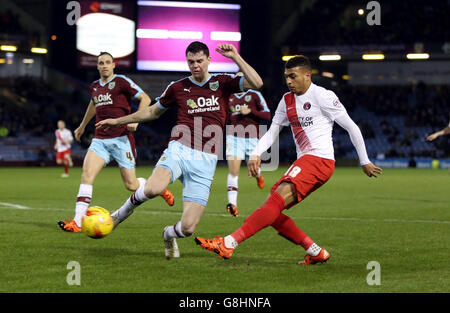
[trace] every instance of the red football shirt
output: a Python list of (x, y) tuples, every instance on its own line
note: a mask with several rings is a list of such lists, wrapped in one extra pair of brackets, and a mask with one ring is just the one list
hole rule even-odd
[[(123, 75), (114, 75), (109, 81), (102, 83), (100, 79), (92, 83), (89, 88), (92, 100), (96, 109), (96, 123), (107, 118), (116, 118), (125, 116), (131, 113), (131, 101), (133, 97), (137, 97), (143, 92), (141, 88), (134, 83), (131, 79)], [(113, 138), (130, 134), (126, 125), (121, 125), (119, 127), (107, 130), (101, 129), (95, 129), (95, 138), (105, 139), (106, 138)]]
[[(270, 111), (262, 95), (259, 91), (248, 89), (246, 92), (234, 94), (230, 96), (228, 104), (230, 126), (227, 126), (227, 134), (229, 134), (237, 137), (252, 138), (259, 138), (260, 134), (259, 130), (259, 126), (263, 120), (270, 120)], [(243, 107), (251, 108), (251, 113), (243, 116), (240, 111)]]
[(204, 83), (198, 83), (190, 77), (187, 77), (171, 83), (157, 100), (158, 104), (161, 108), (177, 107), (177, 122), (175, 127), (173, 128), (170, 140), (177, 140), (181, 143), (194, 149), (209, 153), (215, 154), (219, 153), (223, 137), (223, 131), (225, 126), (227, 115), (227, 105), (229, 97), (234, 93), (243, 91), (243, 83), (244, 77), (227, 74), (210, 74), (209, 78)]

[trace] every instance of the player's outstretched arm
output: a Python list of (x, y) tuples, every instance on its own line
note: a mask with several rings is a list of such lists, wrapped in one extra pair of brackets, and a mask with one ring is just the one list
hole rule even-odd
[(441, 136), (444, 135), (450, 134), (450, 128), (449, 126), (437, 132), (431, 134), (425, 139), (428, 141), (432, 141)]
[[(145, 108), (149, 107), (149, 106), (151, 102), (151, 98), (144, 92), (145, 93), (141, 93), (137, 98), (140, 102), (137, 111), (141, 110)], [(132, 132), (136, 131), (139, 124), (140, 123), (132, 123), (127, 125), (127, 129)]]
[(139, 123), (147, 121), (154, 120), (160, 117), (165, 111), (165, 110), (159, 108), (157, 104), (147, 107), (135, 112), (135, 113), (118, 118), (114, 119), (106, 119), (98, 122), (95, 125), (97, 129), (106, 129), (113, 128), (117, 127), (121, 125), (133, 123)]
[(83, 135), (86, 126), (95, 115), (96, 113), (95, 106), (92, 100), (91, 100), (86, 111), (82, 121), (77, 129), (74, 130), (74, 134), (75, 138), (79, 143), (82, 135)]
[(232, 44), (219, 44), (216, 49), (216, 51), (224, 56), (233, 60), (237, 64), (244, 75), (244, 89), (258, 89), (262, 88), (263, 84), (263, 80), (259, 75), (240, 55)]

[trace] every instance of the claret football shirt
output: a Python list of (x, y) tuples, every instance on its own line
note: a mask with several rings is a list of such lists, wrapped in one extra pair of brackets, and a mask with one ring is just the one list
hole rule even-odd
[[(123, 75), (114, 75), (109, 81), (102, 83), (100, 79), (93, 82), (89, 88), (92, 100), (95, 106), (96, 112), (96, 123), (107, 118), (117, 118), (131, 114), (131, 101), (133, 97), (136, 98), (144, 91), (130, 79)], [(113, 138), (130, 134), (125, 124), (118, 127), (106, 130), (102, 129), (95, 129), (95, 138), (105, 139), (106, 138)]]
[(234, 93), (243, 91), (243, 85), (244, 77), (228, 74), (211, 74), (203, 83), (199, 83), (192, 79), (192, 77), (187, 77), (171, 83), (157, 100), (157, 104), (160, 108), (165, 109), (172, 107), (177, 107), (177, 122), (175, 127), (173, 128), (170, 140), (176, 140), (185, 145), (197, 150), (213, 154), (219, 153), (223, 138), (227, 114), (228, 99)]

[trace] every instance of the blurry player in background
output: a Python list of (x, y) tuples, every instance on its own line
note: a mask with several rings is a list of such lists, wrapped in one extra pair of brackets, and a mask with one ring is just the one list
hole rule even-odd
[[(75, 213), (74, 219), (69, 221), (59, 221), (58, 225), (65, 231), (74, 232), (81, 232), (81, 221), (87, 210), (92, 198), (93, 184), (98, 174), (111, 160), (115, 160), (119, 166), (122, 179), (127, 190), (136, 191), (140, 185), (144, 187), (146, 180), (142, 178), (136, 178), (135, 165), (135, 149), (134, 138), (131, 132), (136, 131), (138, 124), (134, 123), (108, 130), (96, 129), (95, 134), (84, 160), (80, 186), (76, 200)], [(74, 132), (76, 141), (79, 141), (91, 119), (96, 115), (96, 122), (109, 118), (121, 117), (131, 113), (131, 98), (139, 100), (138, 112), (148, 108), (151, 101), (150, 97), (137, 85), (126, 76), (114, 74), (115, 64), (112, 55), (103, 51), (99, 56), (97, 68), (101, 77), (90, 85), (91, 100), (80, 125)], [(169, 205), (173, 205), (174, 199), (170, 191), (162, 189), (160, 194)]]
[(58, 128), (55, 132), (56, 138), (54, 148), (57, 152), (56, 157), (56, 163), (59, 165), (64, 165), (64, 173), (60, 176), (64, 178), (69, 177), (69, 167), (73, 167), (73, 163), (71, 157), (71, 145), (73, 141), (73, 137), (70, 130), (66, 129), (66, 125), (64, 121), (60, 120), (56, 123)]
[(224, 238), (207, 239), (196, 237), (195, 241), (205, 249), (215, 252), (222, 258), (230, 258), (235, 248), (242, 242), (266, 227), (271, 226), (277, 230), (278, 234), (297, 245), (301, 245), (306, 251), (305, 259), (298, 264), (308, 265), (327, 261), (330, 256), (326, 250), (321, 248), (296, 225), (292, 219), (281, 212), (290, 208), (304, 199), (312, 192), (327, 182), (333, 173), (335, 164), (332, 137), (333, 122), (337, 123), (347, 131), (353, 144), (356, 149), (363, 172), (369, 177), (377, 177), (382, 170), (371, 163), (367, 155), (363, 138), (359, 128), (349, 116), (334, 92), (311, 83), (311, 66), (308, 58), (300, 55), (289, 60), (285, 66), (285, 80), (290, 91), (283, 96), (273, 117), (271, 126), (268, 131), (259, 141), (248, 163), (249, 175), (254, 176), (258, 174), (261, 162), (260, 155), (273, 144), (283, 126), (290, 126), (292, 131), (298, 158), (279, 181), (271, 188), (271, 193), (262, 206), (249, 216), (239, 229)]
[(208, 69), (211, 59), (208, 48), (203, 42), (193, 42), (186, 48), (185, 55), (192, 76), (183, 78), (170, 84), (163, 93), (151, 107), (117, 119), (108, 119), (95, 124), (100, 129), (136, 122), (142, 122), (157, 119), (169, 108), (173, 107), (177, 109), (177, 122), (172, 131), (172, 135), (168, 147), (163, 153), (145, 186), (140, 186), (136, 192), (112, 215), (116, 225), (124, 220), (133, 213), (134, 209), (146, 201), (156, 196), (170, 184), (179, 179), (183, 185), (183, 213), (180, 221), (164, 228), (163, 233), (163, 239), (166, 259), (179, 257), (180, 255), (176, 239), (191, 236), (194, 232), (203, 214), (209, 197), (211, 185), (221, 148), (226, 120), (228, 99), (233, 94), (250, 88), (259, 89), (262, 85), (262, 80), (255, 70), (243, 60), (233, 45), (229, 44), (219, 44), (215, 51), (232, 60), (241, 68), (244, 76), (240, 76), (225, 74), (209, 74)]
[[(246, 160), (254, 149), (260, 136), (259, 126), (263, 120), (270, 120), (271, 115), (265, 100), (260, 92), (255, 90), (250, 89), (244, 92), (233, 94), (229, 99), (228, 106), (229, 122), (230, 126), (227, 125), (226, 148), (226, 155), (229, 171), (227, 178), (227, 193), (228, 199), (227, 210), (233, 216), (238, 216), (237, 202), (239, 173), (242, 160)], [(259, 171), (256, 177), (257, 184), (260, 189), (264, 188), (265, 183), (263, 175)], [(236, 75), (242, 75), (239, 71)]]

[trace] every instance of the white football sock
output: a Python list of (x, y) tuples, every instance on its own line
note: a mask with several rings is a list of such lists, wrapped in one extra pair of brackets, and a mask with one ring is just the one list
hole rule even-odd
[(258, 170), (258, 175), (257, 173), (256, 178), (259, 178), (261, 175), (261, 167), (259, 167)]
[(237, 206), (238, 185), (238, 176), (235, 176), (231, 174), (228, 174), (227, 182), (227, 186), (228, 202)]
[(130, 216), (133, 212), (135, 208), (141, 204), (150, 199), (145, 195), (144, 191), (145, 183), (143, 185), (140, 181), (140, 185), (136, 192), (132, 194), (120, 208), (112, 214), (112, 215), (116, 216), (119, 220), (119, 222), (121, 222)]
[(92, 185), (84, 184), (80, 184), (80, 185), (75, 208), (75, 215), (74, 220), (78, 227), (82, 227), (81, 226), (82, 217), (85, 215), (88, 208), (92, 199), (93, 187)]
[(139, 177), (141, 178), (137, 178), (137, 179), (139, 183), (139, 187), (144, 186), (145, 186), (145, 184), (147, 180), (145, 178)]
[(320, 247), (315, 243), (313, 243), (306, 251), (306, 253), (312, 256), (316, 256), (320, 253), (321, 249), (321, 247)]
[(233, 249), (237, 247), (238, 245), (237, 241), (230, 235), (229, 235), (224, 238), (225, 247), (228, 248), (233, 248)]
[(167, 241), (172, 238), (182, 238), (186, 237), (181, 230), (181, 221), (178, 221), (175, 225), (166, 227), (166, 228), (164, 232), (164, 240)]

